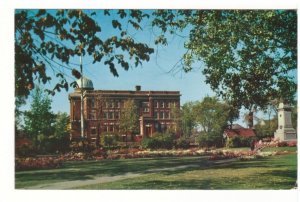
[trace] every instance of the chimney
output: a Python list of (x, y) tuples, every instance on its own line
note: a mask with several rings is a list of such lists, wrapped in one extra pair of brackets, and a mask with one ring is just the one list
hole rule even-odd
[(135, 87), (136, 91), (141, 91), (141, 86), (140, 85), (136, 85)]

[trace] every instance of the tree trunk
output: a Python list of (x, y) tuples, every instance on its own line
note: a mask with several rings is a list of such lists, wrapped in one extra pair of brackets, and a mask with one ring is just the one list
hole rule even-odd
[(248, 121), (247, 119), (248, 124), (247, 122), (248, 125), (248, 128), (253, 128), (253, 113), (251, 110), (248, 115)]

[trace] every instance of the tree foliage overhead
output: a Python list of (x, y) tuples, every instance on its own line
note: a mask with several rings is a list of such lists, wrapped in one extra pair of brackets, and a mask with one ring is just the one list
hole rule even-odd
[[(72, 61), (81, 54), (92, 58), (94, 63), (102, 62), (109, 68), (113, 75), (118, 76), (118, 66), (128, 70), (132, 62), (136, 67), (143, 61), (148, 61), (153, 49), (144, 43), (139, 43), (130, 35), (129, 30), (142, 30), (143, 19), (150, 18), (153, 28), (161, 30), (161, 34), (155, 39), (154, 44), (168, 45), (168, 33), (181, 36), (187, 34), (185, 45), (186, 51), (182, 58), (183, 69), (187, 72), (192, 70), (195, 65), (203, 65), (203, 73), (206, 78), (206, 82), (218, 96), (229, 102), (233, 106), (239, 109), (243, 107), (249, 110), (256, 108), (264, 109), (270, 100), (281, 98), (291, 102), (295, 96), (296, 88), (295, 77), (297, 57), (297, 14), (295, 10), (154, 10), (151, 15), (151, 11), (134, 10), (17, 10), (15, 14), (15, 69), (16, 95), (27, 96), (34, 87), (35, 80), (44, 83), (52, 80), (48, 70), (51, 69), (60, 80), (50, 92), (59, 91), (63, 88), (68, 89), (70, 85), (66, 78), (66, 70), (70, 71), (77, 78), (81, 77)], [(108, 24), (117, 32), (112, 32), (111, 36), (105, 37), (103, 30), (108, 28)], [(109, 22), (104, 20), (104, 16), (109, 16)]]
[(249, 110), (256, 108), (265, 108), (270, 100), (277, 98), (282, 98), (290, 102), (294, 99), (296, 90), (295, 73), (297, 66), (297, 14), (295, 10), (182, 10), (159, 10), (154, 12), (155, 18), (152, 25), (160, 28), (162, 32), (158, 43), (167, 44), (164, 34), (168, 32), (171, 34), (177, 34), (183, 31), (189, 32), (185, 45), (187, 51), (183, 56), (182, 61), (183, 69), (187, 72), (193, 69), (193, 65), (198, 65), (199, 61), (204, 63), (203, 73), (206, 77), (206, 83), (210, 85), (212, 89), (219, 96), (228, 101), (234, 106), (239, 108), (244, 107)]
[[(59, 78), (59, 82), (53, 85), (53, 89), (48, 90), (52, 95), (56, 91), (63, 89), (67, 90), (71, 84), (75, 86), (74, 82), (70, 84), (66, 78), (66, 72), (71, 72), (75, 78), (79, 78), (80, 74), (75, 68), (77, 64), (73, 64), (71, 60), (81, 55), (89, 56), (93, 59), (93, 63), (102, 62), (108, 67), (114, 76), (118, 76), (117, 67), (121, 67), (128, 70), (132, 63), (136, 66), (140, 65), (142, 61), (148, 61), (153, 49), (148, 47), (145, 43), (139, 43), (128, 33), (128, 29), (141, 30), (140, 24), (143, 18), (150, 17), (138, 10), (97, 10), (93, 11), (79, 10), (16, 10), (15, 15), (15, 77), (16, 95), (24, 96), (28, 96), (30, 90), (34, 88), (34, 82), (48, 83), (52, 78), (48, 71), (52, 69), (57, 78)], [(98, 23), (108, 23), (103, 21), (103, 17), (113, 14), (114, 17), (110, 18), (112, 29), (116, 29), (118, 34), (111, 33), (109, 37), (103, 37), (102, 30), (108, 28), (106, 24), (104, 28)], [(124, 21), (128, 22), (126, 26), (121, 25)]]

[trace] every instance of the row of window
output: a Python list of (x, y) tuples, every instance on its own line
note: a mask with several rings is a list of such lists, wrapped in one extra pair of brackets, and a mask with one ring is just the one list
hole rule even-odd
[[(119, 125), (105, 125), (101, 127), (101, 131), (104, 132), (120, 132), (119, 127)], [(167, 124), (162, 123), (162, 124), (158, 125), (160, 124), (155, 124), (155, 128), (157, 131), (161, 130), (165, 131), (164, 130), (170, 129), (174, 127), (175, 127), (175, 125), (171, 123), (165, 123)], [(91, 130), (91, 135), (96, 135), (97, 133), (96, 127), (92, 127)]]
[[(104, 111), (102, 114), (102, 118), (105, 119), (112, 120), (117, 119), (117, 121), (120, 117), (120, 111)], [(154, 118), (157, 119), (172, 119), (170, 111), (159, 111), (155, 110), (154, 113)], [(97, 115), (96, 110), (91, 110), (89, 114), (88, 119), (93, 120), (97, 120)]]
[[(111, 120), (115, 119), (119, 119), (120, 117), (120, 111), (104, 111), (102, 114), (102, 118), (105, 119), (111, 119)], [(97, 120), (97, 115), (96, 110), (91, 110), (89, 114), (88, 119), (93, 120)]]
[[(105, 125), (107, 126), (102, 126), (101, 130), (103, 131), (101, 132), (120, 132), (119, 130), (119, 126), (117, 125)], [(96, 127), (92, 127), (91, 130), (91, 135), (95, 135), (97, 134), (97, 130)]]
[(174, 107), (176, 106), (176, 102), (174, 101), (154, 101), (154, 107), (157, 108), (169, 108)]
[[(102, 113), (102, 118), (104, 119), (113, 120), (117, 119), (117, 121), (120, 117), (120, 112), (118, 111), (107, 111)], [(154, 114), (154, 118), (157, 119), (171, 119), (171, 113), (168, 111), (155, 111)], [(97, 120), (97, 116), (95, 111), (91, 111), (93, 112), (90, 112), (88, 119), (93, 120)]]
[(171, 113), (168, 111), (154, 111), (154, 118), (159, 119), (170, 119), (171, 117)]
[[(107, 101), (103, 103), (103, 107), (108, 108), (121, 108), (121, 101)], [(96, 108), (100, 106), (95, 105), (97, 104), (94, 98), (90, 98), (92, 99), (89, 99), (89, 104), (90, 102), (89, 106), (92, 108)]]
[[(168, 108), (175, 107), (176, 105), (176, 101), (154, 101), (154, 108)], [(105, 108), (121, 108), (122, 101), (106, 101), (104, 105)], [(94, 98), (90, 99), (89, 100), (91, 108), (97, 108), (96, 103)], [(149, 111), (149, 102), (142, 102), (141, 105), (143, 109), (147, 110), (148, 109)]]

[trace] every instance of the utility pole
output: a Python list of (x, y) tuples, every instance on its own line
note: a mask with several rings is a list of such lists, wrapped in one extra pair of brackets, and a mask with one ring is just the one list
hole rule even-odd
[(81, 90), (81, 137), (83, 140), (84, 136), (84, 116), (83, 112), (84, 114), (83, 105), (83, 75), (82, 60), (82, 52), (80, 55), (80, 68), (81, 80), (81, 84), (80, 88)]

